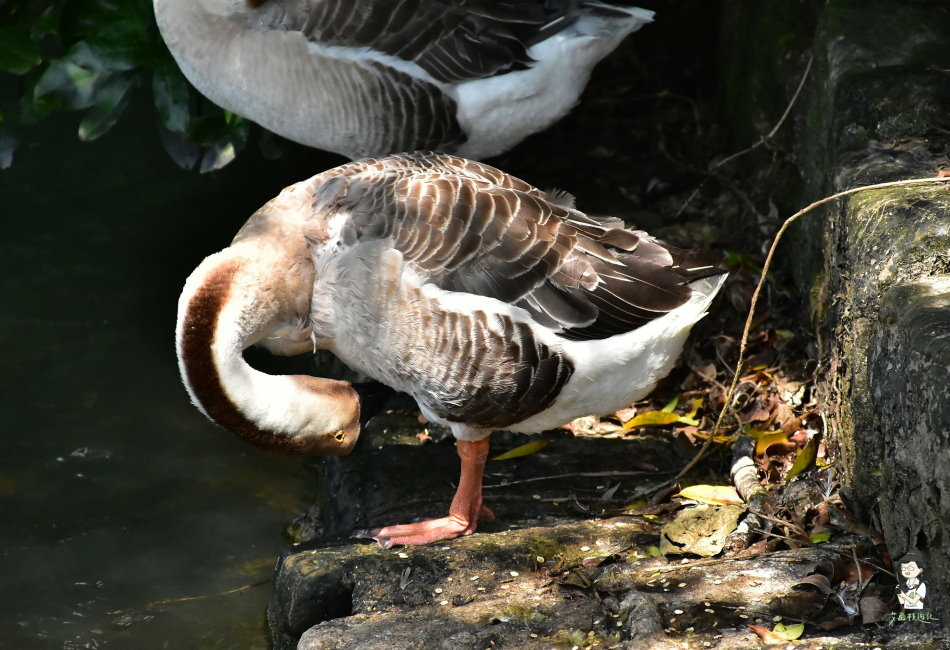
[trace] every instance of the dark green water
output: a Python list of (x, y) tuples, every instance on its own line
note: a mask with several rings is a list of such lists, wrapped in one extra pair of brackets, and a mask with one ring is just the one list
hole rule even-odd
[(145, 109), (126, 119), (101, 142), (79, 144), (72, 120), (43, 125), (18, 154), (13, 168), (0, 173), (0, 396), (0, 648), (267, 648), (265, 611), (274, 559), (284, 546), (283, 528), (314, 497), (315, 483), (299, 458), (276, 457), (256, 449), (208, 423), (190, 404), (178, 378), (173, 337), (177, 296), (185, 277), (203, 256), (224, 246), (246, 217), (283, 186), (338, 162), (300, 153), (274, 164), (251, 154), (210, 179), (176, 169), (160, 148), (154, 120)]

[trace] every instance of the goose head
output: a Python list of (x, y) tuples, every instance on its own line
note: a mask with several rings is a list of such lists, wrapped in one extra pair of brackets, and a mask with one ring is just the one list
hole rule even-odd
[(227, 248), (206, 258), (187, 279), (179, 301), (176, 335), (177, 356), (182, 379), (194, 404), (211, 420), (256, 445), (281, 451), (317, 455), (342, 455), (352, 450), (360, 431), (360, 401), (351, 383), (303, 375), (273, 376), (252, 368), (241, 355), (246, 348), (259, 343), (275, 354), (291, 355), (314, 351), (309, 322), (310, 300), (315, 274), (301, 230), (304, 211), (300, 207), (309, 195), (303, 183), (290, 187), (254, 214)]

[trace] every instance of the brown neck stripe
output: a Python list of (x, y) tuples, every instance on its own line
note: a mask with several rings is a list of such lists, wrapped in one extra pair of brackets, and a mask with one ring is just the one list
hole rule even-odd
[(188, 302), (182, 324), (180, 346), (186, 380), (193, 394), (204, 410), (216, 423), (248, 441), (261, 447), (288, 453), (306, 453), (308, 446), (306, 441), (262, 430), (242, 413), (226, 393), (218, 368), (214, 360), (212, 346), (220, 315), (228, 299), (236, 276), (240, 273), (241, 265), (239, 261), (230, 261), (222, 264), (211, 271)]

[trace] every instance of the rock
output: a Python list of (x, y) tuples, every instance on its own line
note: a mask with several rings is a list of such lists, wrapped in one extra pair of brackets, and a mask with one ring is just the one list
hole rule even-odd
[[(895, 559), (916, 545), (927, 556), (928, 609), (948, 612), (950, 596), (944, 586), (950, 583), (950, 475), (934, 468), (950, 466), (950, 390), (950, 343), (950, 304), (947, 297), (950, 268), (950, 187), (926, 186), (862, 192), (807, 217), (799, 239), (811, 252), (802, 256), (801, 276), (808, 284), (818, 328), (822, 373), (821, 394), (829, 409), (830, 438), (840, 460), (844, 490), (856, 512), (879, 516), (890, 553)], [(945, 71), (950, 62), (950, 16), (945, 7), (921, 3), (829, 1), (821, 15), (815, 45), (815, 72), (799, 155), (812, 199), (862, 185), (906, 178), (936, 176), (938, 169), (950, 167), (950, 79)]]
[(649, 526), (630, 518), (478, 534), (443, 544), (383, 551), (371, 543), (293, 551), (283, 557), (278, 566), (269, 617), (275, 648), (291, 648), (300, 636), (299, 648), (466, 648), (506, 647), (547, 648), (555, 637), (587, 639), (590, 634), (615, 641), (620, 639), (616, 618), (609, 613), (593, 592), (570, 582), (584, 566), (655, 540)]
[[(850, 550), (829, 545), (743, 558), (691, 560), (653, 556), (658, 534), (648, 522), (632, 516), (479, 534), (442, 544), (384, 551), (371, 544), (350, 544), (327, 548), (294, 549), (283, 556), (278, 566), (269, 616), (275, 650), (352, 650), (402, 648), (442, 648), (449, 649), (587, 647), (657, 648), (757, 648), (758, 641), (748, 624), (772, 627), (776, 621), (813, 620), (824, 607), (837, 607), (833, 599), (802, 580)], [(829, 638), (809, 636), (810, 648), (828, 644), (841, 648), (866, 647), (864, 634), (853, 633)], [(918, 631), (908, 648), (927, 647), (927, 636)], [(879, 637), (895, 643), (903, 637), (881, 633)]]

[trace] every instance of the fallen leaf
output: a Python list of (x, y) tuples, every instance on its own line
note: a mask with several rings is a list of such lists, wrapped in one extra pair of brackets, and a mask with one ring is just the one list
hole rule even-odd
[(661, 410), (665, 412), (672, 413), (675, 409), (679, 402), (679, 396), (677, 395), (664, 406)]
[(727, 537), (735, 528), (744, 509), (736, 506), (699, 504), (679, 511), (673, 521), (663, 527), (660, 539), (660, 550), (665, 554), (679, 554), (690, 553), (706, 557), (710, 557), (722, 551)]
[(537, 439), (514, 448), (492, 458), (492, 460), (507, 460), (531, 455), (538, 452), (543, 449), (549, 444), (550, 440), (546, 439)]
[(777, 635), (767, 628), (762, 626), (750, 624), (747, 626), (759, 636), (760, 640), (766, 645), (787, 643), (787, 640)]
[(773, 444), (787, 441), (787, 434), (781, 430), (764, 431), (756, 428), (751, 428), (744, 432), (756, 441), (755, 455), (763, 455), (769, 447)]
[(804, 585), (809, 585), (817, 588), (826, 595), (830, 595), (832, 592), (831, 584), (827, 576), (820, 574), (812, 574), (805, 577), (793, 586)]
[(817, 456), (818, 442), (817, 436), (813, 436), (804, 448), (800, 450), (794, 462), (786, 474), (785, 481), (787, 483), (793, 478), (810, 467), (812, 467)]
[(831, 536), (831, 532), (821, 532), (819, 533), (811, 533), (809, 536), (809, 541), (814, 544), (824, 543), (829, 541)]
[(703, 405), (705, 401), (705, 397), (700, 397), (694, 399), (690, 401), (690, 410), (682, 418), (694, 419), (698, 411)]
[(802, 623), (790, 624), (786, 625), (782, 623), (777, 623), (771, 632), (784, 640), (789, 641), (797, 640), (804, 633), (804, 624)]
[(743, 505), (744, 501), (740, 498), (734, 486), (718, 485), (694, 485), (683, 489), (676, 495), (703, 503), (715, 505)]
[(860, 598), (859, 607), (863, 624), (869, 624), (878, 622), (888, 617), (891, 610), (881, 598), (874, 596)]
[(622, 430), (627, 431), (637, 427), (648, 426), (660, 426), (678, 423), (682, 417), (677, 414), (665, 411), (649, 411), (636, 416), (624, 424)]

